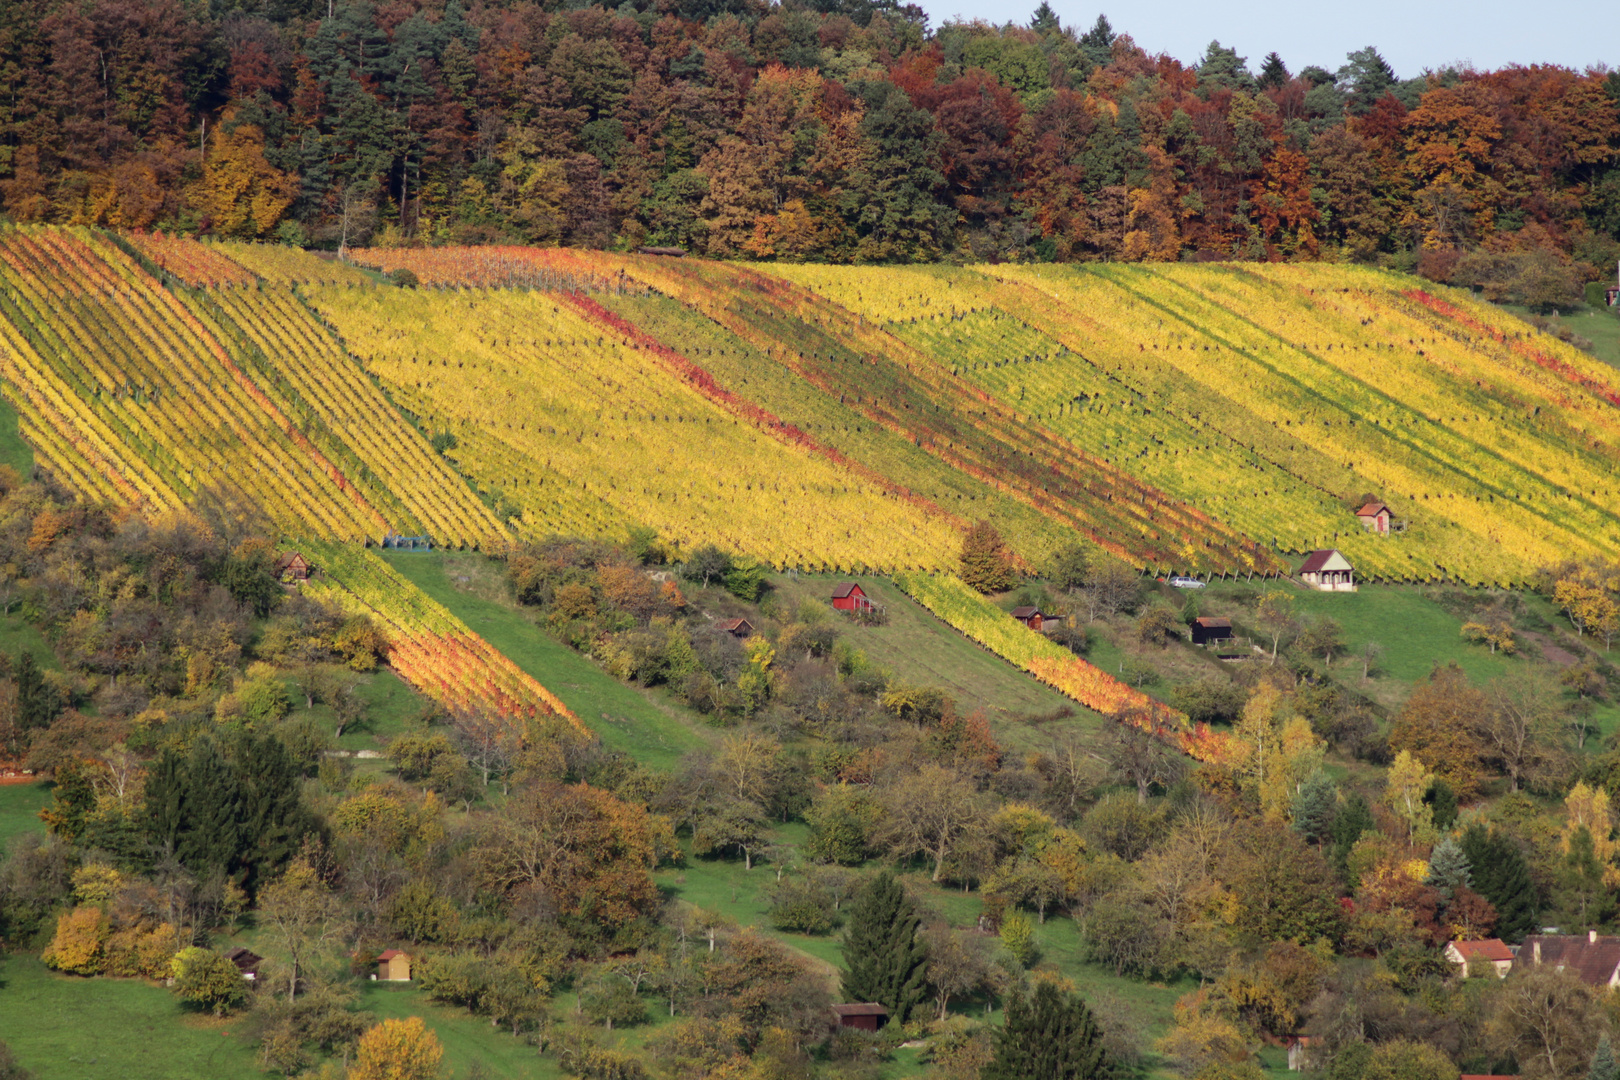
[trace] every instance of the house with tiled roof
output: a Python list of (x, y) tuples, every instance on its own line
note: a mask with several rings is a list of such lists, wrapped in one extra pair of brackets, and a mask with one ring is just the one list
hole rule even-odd
[(1515, 958), (1513, 951), (1498, 938), (1471, 940), (1455, 940), (1448, 944), (1445, 950), (1445, 957), (1459, 967), (1461, 976), (1467, 977), (1470, 973), (1482, 971), (1487, 964), (1499, 979), (1507, 976)]
[(1590, 986), (1614, 988), (1620, 985), (1620, 936), (1599, 936), (1594, 930), (1585, 935), (1530, 935), (1520, 945), (1517, 957), (1518, 963), (1546, 964), (1575, 975)]

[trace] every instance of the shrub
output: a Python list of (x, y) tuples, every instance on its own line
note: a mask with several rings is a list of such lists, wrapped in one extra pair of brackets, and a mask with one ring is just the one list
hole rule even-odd
[(215, 1016), (221, 1016), (246, 1000), (246, 982), (236, 964), (226, 957), (210, 950), (192, 946), (181, 950), (173, 956), (170, 965), (175, 993), (189, 1004), (212, 1011)]
[(47, 966), (67, 973), (90, 976), (102, 973), (105, 965), (104, 948), (109, 932), (103, 912), (98, 907), (82, 906), (60, 916), (52, 940), (42, 953), (42, 960)]

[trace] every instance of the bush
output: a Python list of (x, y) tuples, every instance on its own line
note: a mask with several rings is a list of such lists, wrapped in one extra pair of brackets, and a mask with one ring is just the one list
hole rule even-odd
[(412, 271), (404, 267), (393, 270), (388, 276), (391, 283), (398, 287), (411, 288), (416, 288), (419, 284), (418, 276)]
[(815, 881), (804, 877), (789, 877), (778, 885), (773, 895), (769, 915), (774, 926), (780, 930), (816, 935), (829, 933), (842, 922), (835, 908), (833, 897)]
[(1002, 944), (1019, 964), (1023, 968), (1028, 969), (1038, 958), (1039, 952), (1035, 937), (1034, 927), (1030, 920), (1020, 912), (1014, 911), (1003, 920), (1000, 930), (1000, 939)]
[(236, 964), (226, 957), (207, 949), (191, 946), (177, 952), (170, 962), (174, 991), (183, 1000), (192, 1005), (212, 1011), (217, 1018), (246, 1001), (246, 982)]
[(41, 959), (49, 967), (71, 974), (90, 976), (102, 973), (105, 964), (104, 947), (109, 931), (103, 912), (98, 907), (82, 906), (60, 916), (52, 940), (42, 953)]

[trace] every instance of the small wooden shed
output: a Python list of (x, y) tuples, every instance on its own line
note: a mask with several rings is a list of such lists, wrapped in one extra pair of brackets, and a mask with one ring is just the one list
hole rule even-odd
[(1230, 640), (1234, 635), (1230, 619), (1217, 617), (1199, 617), (1194, 619), (1191, 628), (1191, 640), (1193, 644), (1208, 644), (1220, 641)]
[(1355, 591), (1353, 568), (1347, 559), (1336, 549), (1314, 550), (1307, 556), (1299, 571), (1299, 575), (1306, 585), (1320, 591)]
[(747, 638), (755, 634), (755, 629), (749, 621), (743, 618), (737, 618), (717, 623), (717, 628), (739, 638)]
[(244, 947), (238, 947), (227, 953), (227, 958), (235, 964), (245, 980), (256, 981), (259, 967), (263, 960), (261, 956)]
[(847, 611), (860, 611), (872, 609), (875, 605), (858, 583), (841, 583), (832, 592), (832, 605), (836, 610)]
[(871, 1032), (875, 1032), (886, 1023), (889, 1013), (883, 1005), (876, 1003), (852, 1003), (833, 1005), (832, 1010), (838, 1028), (851, 1028)]
[(377, 959), (378, 967), (377, 980), (382, 981), (411, 981), (411, 958), (408, 953), (401, 950), (390, 949), (381, 953)]
[(1041, 631), (1044, 623), (1053, 617), (1042, 613), (1038, 607), (1026, 605), (1014, 608), (1011, 613), (1012, 617), (1023, 623), (1031, 629)]
[(292, 552), (279, 555), (273, 564), (273, 572), (278, 581), (285, 583), (296, 583), (308, 580), (311, 572), (311, 564), (301, 553)]
[(1364, 529), (1379, 535), (1386, 535), (1390, 534), (1393, 514), (1386, 504), (1376, 501), (1370, 501), (1355, 511), (1358, 520)]

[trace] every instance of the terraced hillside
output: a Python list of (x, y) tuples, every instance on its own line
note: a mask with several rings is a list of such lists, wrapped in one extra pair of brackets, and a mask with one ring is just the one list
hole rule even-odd
[[(1245, 575), (1286, 572), (1290, 557), (1324, 545), (1342, 548), (1365, 577), (1514, 584), (1563, 557), (1620, 553), (1614, 473), (1620, 429), (1620, 381), (1608, 367), (1466, 295), (1425, 291), (1399, 275), (1318, 265), (871, 268), (741, 265), (565, 250), (506, 248), (359, 251), (354, 261), (378, 271), (412, 270), (424, 288), (400, 289), (354, 267), (286, 248), (44, 229), (0, 233), (0, 372), (42, 466), (91, 497), (159, 510), (229, 495), (257, 507), (291, 534), (355, 540), (401, 531), (470, 547), (559, 532), (619, 537), (643, 525), (686, 547), (710, 541), (781, 567), (886, 571), (950, 569), (963, 526), (989, 518), (1031, 566), (1077, 535), (1151, 570)], [(1390, 504), (1403, 531), (1384, 538), (1362, 532), (1352, 510), (1364, 494)]]

